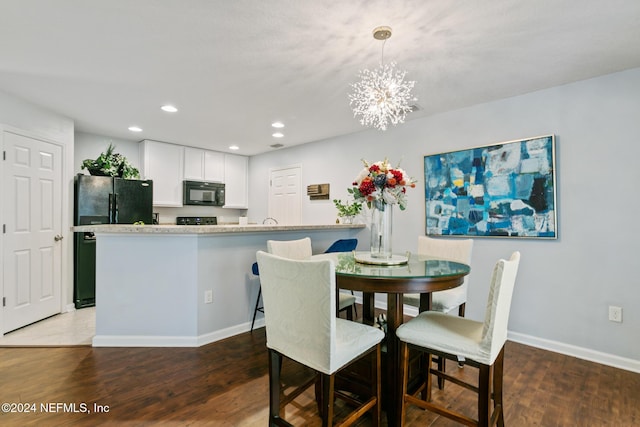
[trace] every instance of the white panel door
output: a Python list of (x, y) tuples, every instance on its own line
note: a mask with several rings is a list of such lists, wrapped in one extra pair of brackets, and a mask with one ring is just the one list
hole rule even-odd
[(58, 145), (10, 132), (3, 132), (3, 143), (6, 154), (3, 171), (3, 223), (6, 227), (3, 237), (3, 294), (5, 301), (3, 311), (2, 334), (61, 312), (61, 279), (62, 193), (62, 149)]
[(284, 169), (272, 170), (270, 178), (269, 213), (269, 217), (276, 219), (280, 225), (297, 225), (301, 224), (301, 171), (299, 167), (293, 167)]

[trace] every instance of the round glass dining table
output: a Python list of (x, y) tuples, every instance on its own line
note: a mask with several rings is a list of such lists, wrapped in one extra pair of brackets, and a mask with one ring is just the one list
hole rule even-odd
[(461, 286), (471, 267), (465, 264), (418, 255), (408, 255), (408, 263), (396, 265), (381, 265), (358, 262), (355, 260), (363, 258), (361, 253), (350, 253), (333, 253), (316, 255), (311, 258), (331, 259), (335, 262), (337, 288), (363, 292), (363, 319), (365, 323), (373, 324), (375, 315), (374, 297), (376, 293), (387, 293), (387, 334), (386, 338), (387, 350), (386, 372), (381, 373), (388, 378), (386, 383), (390, 385), (385, 401), (389, 427), (399, 425), (402, 390), (400, 367), (399, 346), (395, 331), (403, 323), (403, 293), (421, 293), (420, 312), (431, 308), (431, 293)]

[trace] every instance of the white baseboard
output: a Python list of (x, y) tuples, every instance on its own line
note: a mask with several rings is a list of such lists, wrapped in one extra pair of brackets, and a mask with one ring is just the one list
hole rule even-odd
[[(198, 336), (198, 346), (204, 345), (218, 341), (249, 331), (251, 323), (248, 322), (243, 324), (237, 325), (224, 329)], [(264, 326), (264, 320), (264, 318), (256, 319), (254, 326), (254, 329)]]
[(93, 347), (195, 347), (199, 346), (197, 337), (165, 336), (121, 336), (97, 335), (93, 337), (92, 344)]
[[(117, 336), (97, 335), (93, 337), (92, 344), (93, 347), (198, 347), (228, 338), (249, 331), (251, 322), (238, 325), (198, 336), (191, 337), (173, 336)], [(264, 318), (260, 318), (255, 320), (254, 329), (265, 326)]]
[(640, 361), (622, 357), (597, 351), (572, 345), (519, 333), (513, 332), (508, 332), (508, 339), (512, 341), (538, 348), (570, 356), (633, 372), (640, 373)]

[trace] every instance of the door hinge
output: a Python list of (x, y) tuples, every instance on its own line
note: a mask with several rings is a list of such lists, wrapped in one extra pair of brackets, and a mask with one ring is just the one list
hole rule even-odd
[(2, 299), (3, 301), (2, 304), (4, 308), (6, 305), (6, 297), (2, 297), (4, 298)]
[(3, 224), (3, 234), (6, 234), (6, 224)]
[(6, 151), (3, 151), (3, 160), (6, 160)]

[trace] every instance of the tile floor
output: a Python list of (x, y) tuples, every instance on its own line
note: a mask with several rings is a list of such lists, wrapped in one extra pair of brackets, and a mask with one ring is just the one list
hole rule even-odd
[(81, 346), (90, 346), (95, 332), (95, 307), (89, 307), (73, 311), (56, 315), (12, 332), (6, 334), (0, 337), (0, 347), (23, 347), (27, 346), (42, 347)]

